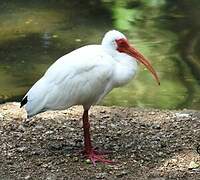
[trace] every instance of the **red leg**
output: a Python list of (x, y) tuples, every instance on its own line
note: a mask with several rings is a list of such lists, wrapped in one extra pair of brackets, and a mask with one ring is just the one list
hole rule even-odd
[(92, 147), (90, 135), (90, 124), (88, 120), (88, 110), (85, 110), (83, 116), (83, 122), (84, 138), (84, 152), (89, 154), (92, 150)]
[(91, 143), (90, 130), (90, 125), (88, 119), (88, 110), (85, 110), (83, 116), (83, 122), (84, 138), (84, 150), (83, 152), (85, 156), (91, 160), (94, 166), (96, 165), (96, 161), (99, 161), (105, 163), (113, 163), (112, 161), (104, 159), (104, 157), (99, 153), (95, 150), (93, 148)]

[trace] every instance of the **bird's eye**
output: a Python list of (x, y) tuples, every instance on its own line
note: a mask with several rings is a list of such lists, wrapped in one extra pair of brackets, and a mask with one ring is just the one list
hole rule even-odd
[(116, 40), (116, 42), (118, 47), (122, 47), (126, 46), (126, 42), (122, 39), (118, 39), (120, 40)]

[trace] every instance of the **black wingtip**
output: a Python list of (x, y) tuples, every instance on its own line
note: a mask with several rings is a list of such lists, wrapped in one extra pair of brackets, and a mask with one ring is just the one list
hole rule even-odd
[(27, 96), (23, 98), (21, 102), (20, 108), (24, 106), (28, 101)]

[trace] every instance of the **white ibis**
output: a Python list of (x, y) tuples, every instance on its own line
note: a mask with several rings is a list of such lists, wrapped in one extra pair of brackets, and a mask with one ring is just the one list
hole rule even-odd
[(106, 33), (100, 45), (87, 45), (75, 50), (60, 58), (56, 62), (51, 65), (42, 78), (37, 81), (24, 97), (21, 103), (21, 108), (24, 104), (28, 118), (45, 111), (50, 110), (62, 110), (75, 105), (82, 105), (84, 110), (83, 117), (84, 143), (84, 148), (83, 152), (86, 157), (91, 160), (94, 165), (98, 161), (106, 163), (110, 163), (111, 161), (105, 159), (103, 155), (94, 150), (91, 142), (90, 133), (90, 125), (88, 119), (88, 112), (91, 106), (97, 103), (108, 93), (114, 88), (121, 86), (127, 83), (135, 76), (137, 69), (137, 62), (140, 62), (145, 65), (148, 70), (152, 73), (156, 81), (160, 84), (157, 74), (146, 58), (134, 48), (130, 45), (126, 37), (121, 32), (114, 30), (112, 30)]

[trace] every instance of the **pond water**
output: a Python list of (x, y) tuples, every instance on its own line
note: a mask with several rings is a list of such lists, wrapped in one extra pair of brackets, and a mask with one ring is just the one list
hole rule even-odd
[(200, 1), (196, 0), (116, 0), (90, 0), (86, 1), (80, 0), (75, 1), (53, 0), (34, 1), (32, 0), (27, 1), (23, 0), (17, 1), (11, 0), (9, 1), (1, 2), (0, 11), (0, 102), (13, 101), (20, 101), (23, 96), (26, 92), (55, 60), (61, 56), (83, 45), (100, 43), (102, 37), (105, 32), (111, 29), (116, 29), (121, 31), (128, 37), (129, 41), (147, 57), (151, 61), (159, 76), (161, 81), (161, 86), (157, 86), (152, 77), (145, 68), (141, 65), (136, 78), (124, 87), (113, 90), (110, 94), (105, 97), (101, 104), (106, 105), (134, 106), (139, 107), (149, 107), (165, 109), (177, 109), (181, 108), (200, 109), (200, 33)]

